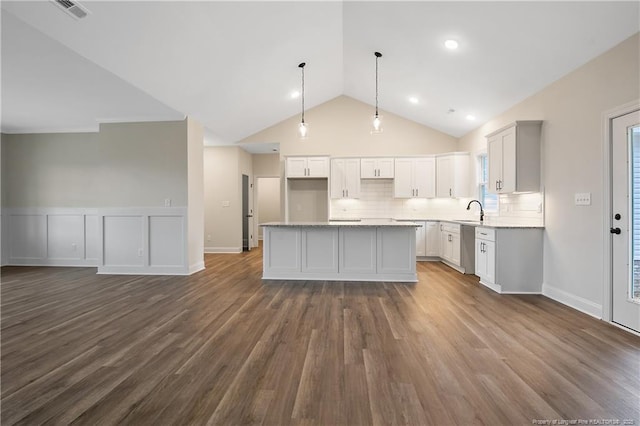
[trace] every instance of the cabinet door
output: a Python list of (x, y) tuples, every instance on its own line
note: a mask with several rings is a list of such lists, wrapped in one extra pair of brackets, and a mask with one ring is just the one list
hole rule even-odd
[(427, 256), (427, 222), (415, 222), (418, 224), (423, 226), (416, 227), (416, 256)]
[(485, 275), (486, 277), (486, 281), (493, 284), (496, 283), (496, 243), (492, 241), (485, 241), (484, 249), (486, 258), (486, 271)]
[(484, 250), (484, 244), (487, 242), (476, 238), (475, 243), (475, 274), (480, 277), (483, 282), (486, 278), (487, 272), (487, 256)]
[(415, 196), (421, 198), (431, 198), (435, 197), (435, 187), (436, 175), (435, 158), (420, 158), (414, 160), (414, 168), (413, 179), (415, 191)]
[(504, 131), (501, 135), (502, 145), (502, 180), (500, 188), (500, 193), (511, 193), (516, 191), (516, 129), (514, 127)]
[(330, 163), (331, 165), (330, 190), (330, 197), (333, 199), (346, 197), (346, 193), (344, 185), (345, 177), (345, 159), (332, 159)]
[(452, 180), (453, 159), (447, 155), (443, 157), (437, 157), (437, 165), (436, 170), (437, 174), (436, 181), (436, 196), (439, 198), (449, 198), (453, 196), (453, 178)]
[(302, 257), (302, 263), (301, 268), (302, 272), (319, 273), (338, 273), (338, 229), (321, 227), (322, 228), (302, 228), (301, 233)]
[(499, 134), (489, 139), (487, 143), (488, 163), (488, 191), (494, 193), (500, 193), (499, 184), (502, 179), (502, 164), (503, 160), (502, 151), (502, 140)]
[(451, 260), (452, 253), (451, 248), (451, 243), (449, 240), (449, 235), (450, 235), (447, 231), (441, 230), (440, 233), (440, 257), (446, 260)]
[(461, 238), (460, 234), (451, 233), (451, 257), (450, 261), (457, 266), (461, 266)]
[(307, 162), (307, 158), (297, 157), (289, 157), (286, 161), (286, 177), (306, 177)]
[(326, 157), (309, 157), (307, 159), (308, 177), (329, 177), (329, 159)]
[(399, 159), (395, 159), (394, 198), (413, 198), (414, 191), (412, 179), (413, 171), (413, 159), (405, 159), (401, 158)]
[(379, 178), (394, 178), (394, 158), (381, 158), (377, 159), (377, 163), (378, 175)]
[(361, 173), (360, 177), (363, 179), (371, 179), (377, 177), (377, 160), (372, 158), (364, 158), (360, 160), (361, 168)]
[(347, 198), (360, 198), (360, 177), (361, 173), (360, 166), (360, 159), (345, 159), (344, 162), (344, 184), (345, 194)]
[(366, 274), (376, 273), (377, 253), (377, 248), (376, 227), (341, 227), (339, 230), (339, 273)]
[(426, 256), (440, 256), (440, 231), (438, 222), (426, 222)]

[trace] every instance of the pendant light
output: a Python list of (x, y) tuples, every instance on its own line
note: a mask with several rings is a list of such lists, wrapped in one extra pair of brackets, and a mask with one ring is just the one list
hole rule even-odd
[(306, 139), (308, 135), (308, 126), (305, 122), (304, 115), (305, 112), (304, 107), (304, 100), (305, 96), (304, 87), (304, 68), (306, 64), (304, 61), (297, 66), (301, 69), (301, 100), (302, 104), (301, 121), (298, 127), (298, 133), (301, 139)]
[(381, 119), (382, 118), (379, 114), (378, 107), (378, 59), (383, 55), (379, 52), (374, 52), (375, 58), (375, 65), (376, 63), (375, 71), (375, 79), (376, 77), (375, 86), (375, 114), (373, 120), (373, 127), (370, 133), (375, 134), (383, 132), (382, 126)]

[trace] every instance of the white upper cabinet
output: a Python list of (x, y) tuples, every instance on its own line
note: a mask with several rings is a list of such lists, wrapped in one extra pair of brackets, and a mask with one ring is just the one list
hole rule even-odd
[(435, 158), (431, 157), (420, 157), (418, 158), (396, 158), (394, 164), (395, 171), (394, 186), (394, 198), (431, 198), (435, 197)]
[(330, 197), (334, 199), (339, 198), (360, 198), (360, 159), (331, 159)]
[(329, 157), (323, 157), (286, 157), (285, 173), (287, 178), (325, 178), (329, 177)]
[(361, 179), (390, 179), (394, 178), (394, 158), (361, 158)]
[(487, 147), (489, 167), (488, 190), (495, 193), (532, 192), (538, 192), (540, 188), (540, 149), (541, 121), (517, 121), (497, 131), (487, 135)]
[(444, 155), (437, 156), (437, 179), (436, 177), (437, 187), (436, 196), (439, 198), (456, 198), (467, 197), (470, 195), (469, 164), (469, 153), (452, 153)]

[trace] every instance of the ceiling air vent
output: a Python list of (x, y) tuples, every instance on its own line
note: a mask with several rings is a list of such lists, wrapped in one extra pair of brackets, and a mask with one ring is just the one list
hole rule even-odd
[(80, 19), (85, 18), (88, 14), (88, 10), (79, 4), (79, 3), (68, 0), (53, 0), (51, 1), (61, 8), (67, 14), (75, 19)]

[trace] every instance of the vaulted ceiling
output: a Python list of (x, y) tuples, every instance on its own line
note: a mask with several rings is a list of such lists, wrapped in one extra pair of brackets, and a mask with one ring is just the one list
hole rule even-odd
[[(188, 114), (204, 124), (215, 143), (232, 143), (300, 112), (300, 99), (291, 99), (291, 92), (300, 88), (299, 62), (305, 61), (306, 103), (308, 109), (342, 94), (373, 105), (375, 89), (375, 51), (380, 51), (380, 108), (459, 137), (639, 31), (639, 2), (371, 2), (355, 1), (309, 2), (259, 2), (177, 1), (110, 2), (88, 1), (81, 4), (91, 12), (81, 21), (70, 18), (51, 1), (2, 2), (2, 131), (11, 132), (94, 130), (98, 122), (179, 119)], [(443, 46), (445, 39), (457, 39), (460, 48), (450, 51)]]

